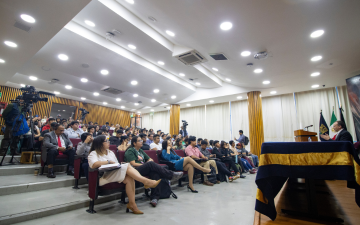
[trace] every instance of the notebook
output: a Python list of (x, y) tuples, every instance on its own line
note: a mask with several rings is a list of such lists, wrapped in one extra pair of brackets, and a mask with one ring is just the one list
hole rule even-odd
[(99, 171), (110, 171), (115, 170), (121, 168), (121, 164), (117, 163), (118, 164), (109, 164), (103, 165), (99, 167)]

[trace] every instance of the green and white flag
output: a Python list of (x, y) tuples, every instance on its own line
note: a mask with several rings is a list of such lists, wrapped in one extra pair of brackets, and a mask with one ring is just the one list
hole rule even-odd
[(333, 110), (330, 124), (330, 130), (329, 134), (330, 138), (333, 138), (336, 133), (334, 129), (333, 130), (333, 125), (337, 120), (336, 115), (335, 117), (334, 108)]

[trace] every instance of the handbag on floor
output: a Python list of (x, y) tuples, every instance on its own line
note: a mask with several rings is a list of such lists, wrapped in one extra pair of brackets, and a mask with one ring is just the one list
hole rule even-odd
[[(176, 194), (171, 190), (170, 181), (166, 179), (161, 179), (161, 181), (157, 187), (155, 188), (159, 188), (159, 194), (160, 199), (165, 199), (170, 197), (171, 196), (176, 199), (178, 198)], [(145, 193), (150, 199), (150, 194), (145, 192)]]

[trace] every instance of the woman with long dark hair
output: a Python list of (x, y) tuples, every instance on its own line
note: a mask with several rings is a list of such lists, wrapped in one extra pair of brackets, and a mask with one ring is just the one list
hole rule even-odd
[[(126, 212), (129, 212), (129, 208), (134, 214), (144, 214), (137, 207), (135, 200), (135, 184), (134, 179), (144, 184), (146, 188), (154, 188), (160, 183), (160, 179), (157, 181), (148, 179), (148, 178), (141, 176), (139, 172), (132, 167), (127, 163), (122, 164), (120, 169), (107, 172), (106, 171), (99, 181), (99, 185), (102, 186), (108, 183), (117, 182), (126, 184), (126, 193), (128, 197), (129, 201)], [(109, 150), (109, 142), (104, 135), (100, 135), (94, 139), (91, 147), (89, 156), (88, 157), (89, 167), (93, 169), (98, 168), (103, 165), (112, 164), (118, 164), (117, 158), (113, 152)]]
[(185, 148), (185, 147), (182, 142), (182, 138), (177, 138), (175, 142), (175, 144), (174, 148), (177, 150), (184, 150)]
[(162, 143), (162, 156), (165, 160), (173, 162), (175, 165), (175, 169), (178, 171), (188, 171), (189, 185), (187, 186), (188, 190), (189, 190), (194, 193), (198, 193), (199, 192), (195, 190), (193, 186), (193, 181), (194, 167), (199, 170), (200, 170), (205, 173), (210, 173), (212, 169), (207, 169), (203, 167), (202, 167), (190, 157), (187, 157), (183, 158), (177, 155), (175, 151), (172, 149), (172, 145), (171, 140), (167, 140)]
[(121, 136), (120, 139), (120, 145), (116, 148), (120, 151), (127, 151), (125, 150), (129, 147), (128, 140), (128, 136), (124, 135), (126, 136)]

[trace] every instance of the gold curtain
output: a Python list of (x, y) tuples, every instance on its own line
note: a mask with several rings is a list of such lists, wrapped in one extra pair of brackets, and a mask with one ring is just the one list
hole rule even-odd
[(170, 133), (171, 135), (178, 134), (180, 129), (179, 124), (180, 126), (180, 105), (171, 105), (170, 110)]
[(249, 126), (249, 130), (250, 132), (249, 136), (250, 144), (250, 148), (252, 153), (258, 155), (256, 156), (260, 156), (261, 152), (261, 146), (264, 141), (263, 119), (262, 112), (262, 101), (260, 96), (261, 92), (257, 91), (253, 91), (255, 92), (251, 92), (247, 93), (248, 99), (248, 106)]

